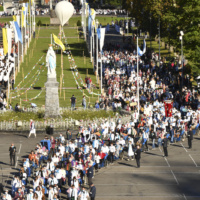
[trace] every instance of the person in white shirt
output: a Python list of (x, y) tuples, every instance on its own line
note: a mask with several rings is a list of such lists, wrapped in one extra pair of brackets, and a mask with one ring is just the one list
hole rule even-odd
[(30, 191), (28, 195), (27, 193), (27, 200), (33, 200), (33, 189), (28, 190)]
[(48, 185), (52, 186), (53, 185), (58, 184), (58, 180), (54, 177), (54, 174), (51, 174), (51, 176), (48, 180)]
[(113, 162), (115, 153), (115, 149), (116, 150), (114, 145), (113, 144), (112, 142), (109, 148), (110, 154), (110, 158), (112, 164)]
[(62, 142), (58, 148), (59, 149), (62, 156), (64, 155), (65, 150), (65, 146), (62, 145)]
[(48, 200), (53, 200), (54, 198), (54, 191), (53, 186), (51, 186), (49, 187), (48, 196)]
[(78, 192), (74, 185), (73, 185), (67, 190), (68, 196), (69, 199), (77, 200), (78, 196)]
[(8, 192), (8, 188), (7, 190), (6, 188), (5, 193), (4, 195), (6, 200), (12, 200), (12, 198), (10, 194)]
[(89, 194), (85, 189), (83, 186), (82, 189), (79, 194), (80, 200), (87, 200), (89, 198)]
[(108, 154), (109, 153), (109, 149), (107, 145), (106, 146), (105, 142), (101, 149), (103, 153)]

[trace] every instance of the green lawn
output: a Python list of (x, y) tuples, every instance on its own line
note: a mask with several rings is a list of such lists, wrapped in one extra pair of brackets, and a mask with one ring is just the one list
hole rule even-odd
[[(24, 63), (21, 64), (20, 71), (17, 76), (15, 87), (19, 84), (23, 78), (23, 73), (25, 78), (31, 70), (31, 74), (20, 84), (20, 88), (29, 88), (34, 81), (37, 80), (34, 87), (43, 87), (47, 79), (47, 71), (46, 67), (41, 64), (45, 64), (45, 58), (48, 47), (48, 44), (50, 44), (50, 34), (53, 33), (58, 35), (58, 29), (44, 29), (40, 29), (39, 36), (38, 40), (33, 38), (27, 54), (24, 59)], [(88, 73), (92, 79), (93, 83), (97, 84), (96, 83), (96, 79), (93, 73), (93, 68), (90, 62), (89, 54), (87, 53), (85, 41), (82, 39), (74, 38), (70, 38), (67, 40), (75, 60), (77, 66), (83, 81), (86, 75), (86, 69), (88, 69)], [(67, 89), (63, 90), (60, 99), (60, 107), (66, 107), (70, 106), (70, 97), (74, 94), (77, 98), (77, 106), (81, 106), (83, 92), (77, 89), (72, 89), (76, 88), (76, 84), (69, 66), (68, 56), (64, 54), (63, 59), (63, 70), (64, 76), (63, 87), (73, 87), (71, 89)], [(26, 96), (25, 89), (19, 91), (15, 90), (12, 94), (12, 97), (18, 94), (25, 93), (20, 96), (12, 100), (13, 107), (16, 103), (20, 103), (20, 98), (21, 100), (22, 106), (29, 106), (28, 104), (32, 103), (36, 103), (40, 107), (45, 105), (45, 89), (37, 99), (30, 101), (25, 102)], [(61, 57), (59, 52), (57, 55), (57, 81), (60, 82), (61, 68)], [(28, 99), (32, 98), (36, 96), (40, 93), (40, 90), (35, 90), (31, 89), (27, 91), (27, 97)], [(66, 36), (71, 36), (77, 34), (77, 29), (69, 29), (65, 28), (64, 31)], [(97, 96), (92, 96), (85, 90), (85, 94), (89, 96), (92, 104), (97, 100)], [(41, 57), (43, 54), (44, 56), (33, 71), (32, 68)], [(36, 73), (41, 66), (39, 78), (36, 77)], [(33, 48), (33, 56), (29, 59), (29, 55)], [(83, 51), (86, 58), (86, 64), (84, 64)], [(35, 40), (37, 41), (35, 49), (33, 43), (34, 45)], [(94, 90), (94, 92), (98, 92), (100, 90)], [(64, 90), (65, 92), (65, 101), (64, 98)], [(49, 37), (47, 38), (39, 38), (41, 37)], [(28, 59), (28, 62), (25, 61)], [(25, 64), (28, 63), (28, 65)]]

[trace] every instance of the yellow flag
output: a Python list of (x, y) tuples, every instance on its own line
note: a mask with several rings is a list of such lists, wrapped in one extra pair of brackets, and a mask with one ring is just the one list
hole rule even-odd
[(6, 28), (2, 28), (3, 38), (3, 44), (4, 54), (5, 56), (8, 52), (8, 45), (7, 36), (7, 32)]
[(16, 21), (17, 21), (16, 15), (13, 15), (13, 20)]
[(25, 7), (22, 7), (21, 16), (21, 27), (24, 27), (24, 15)]
[(55, 43), (60, 46), (63, 51), (65, 51), (65, 47), (61, 40), (55, 35), (53, 33), (53, 38)]

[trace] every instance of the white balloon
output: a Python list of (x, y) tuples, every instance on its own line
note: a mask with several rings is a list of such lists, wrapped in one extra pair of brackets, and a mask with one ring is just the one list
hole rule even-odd
[(74, 7), (70, 2), (66, 1), (62, 1), (58, 3), (57, 3), (55, 8), (55, 12), (60, 22), (61, 26), (63, 26), (72, 16), (74, 12)]

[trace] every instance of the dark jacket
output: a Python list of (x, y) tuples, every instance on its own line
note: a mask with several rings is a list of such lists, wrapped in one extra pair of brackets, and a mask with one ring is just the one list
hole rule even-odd
[(137, 149), (135, 153), (135, 159), (140, 159), (141, 157), (141, 150), (139, 149)]
[(192, 131), (188, 131), (187, 137), (189, 138), (187, 139), (193, 140), (193, 132)]
[(166, 138), (164, 138), (162, 142), (163, 147), (165, 147), (166, 148), (168, 143), (168, 139)]
[(10, 155), (15, 155), (16, 151), (16, 147), (14, 146), (15, 147), (10, 147), (9, 149)]
[(89, 168), (88, 171), (87, 176), (88, 178), (92, 178), (93, 176), (93, 166)]
[(89, 193), (90, 197), (95, 197), (96, 193), (96, 187), (94, 186), (92, 186)]

